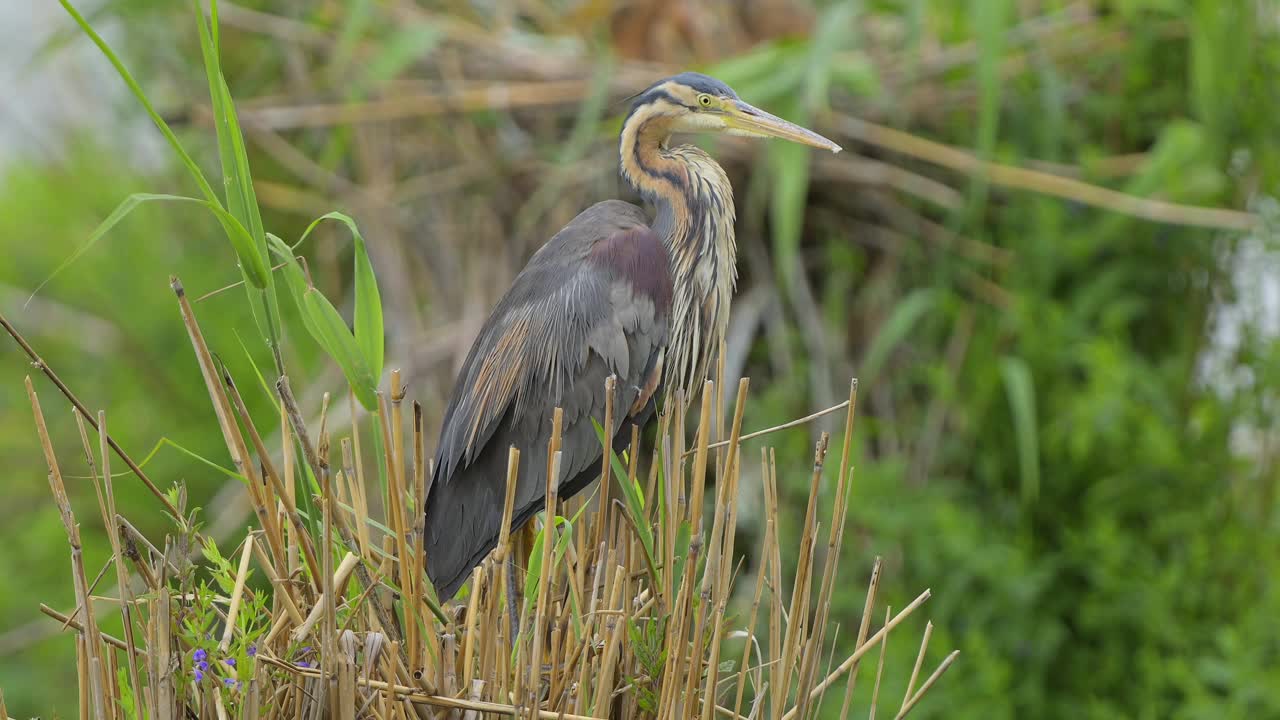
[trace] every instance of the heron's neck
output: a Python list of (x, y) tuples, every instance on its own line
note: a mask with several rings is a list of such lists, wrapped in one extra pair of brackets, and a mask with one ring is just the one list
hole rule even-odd
[(722, 167), (702, 150), (690, 145), (668, 147), (668, 131), (656, 119), (648, 122), (628, 123), (622, 134), (620, 146), (620, 163), (623, 177), (656, 211), (654, 228), (667, 243), (672, 253), (706, 257), (724, 251), (731, 259), (735, 249), (733, 227), (735, 216), (732, 188)]
[(675, 357), (668, 359), (668, 379), (691, 391), (696, 390), (727, 327), (729, 303), (736, 281), (736, 245), (734, 235), (735, 210), (732, 189), (724, 169), (703, 151), (690, 145), (668, 147), (668, 131), (656, 121), (629, 123), (623, 129), (620, 147), (622, 176), (655, 208), (654, 230), (664, 239), (671, 257), (676, 295), (673, 307), (671, 345)]

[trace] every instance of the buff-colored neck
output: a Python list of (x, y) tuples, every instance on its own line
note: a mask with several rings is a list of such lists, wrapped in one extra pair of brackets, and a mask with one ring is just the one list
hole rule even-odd
[(691, 145), (669, 146), (672, 117), (655, 108), (640, 107), (628, 119), (621, 134), (620, 157), (622, 175), (656, 211), (653, 229), (662, 237), (670, 253), (676, 291), (672, 317), (671, 339), (666, 368), (668, 394), (678, 386), (687, 389), (690, 398), (708, 372), (712, 356), (727, 328), (728, 306), (736, 281), (735, 211), (732, 188), (724, 171), (708, 154)]

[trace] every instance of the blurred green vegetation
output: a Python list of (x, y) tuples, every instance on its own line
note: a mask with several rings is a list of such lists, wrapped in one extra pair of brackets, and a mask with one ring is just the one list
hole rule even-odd
[[(663, 20), (539, 3), (488, 5), (338, 2), (258, 3), (223, 11), (225, 72), (242, 105), (268, 228), (294, 239), (309, 219), (337, 205), (361, 222), (386, 294), (391, 366), (407, 366), (424, 403), (436, 414), (468, 334), (531, 251), (583, 206), (618, 193), (612, 136), (621, 97), (668, 66), (692, 65), (728, 80), (746, 100), (813, 126), (847, 146), (835, 162), (786, 145), (718, 144), (738, 191), (742, 279), (737, 314), (754, 318), (738, 351), (752, 383), (747, 420), (765, 427), (841, 400), (845, 377), (862, 378), (854, 499), (833, 619), (842, 623), (837, 654), (851, 645), (872, 558), (886, 558), (884, 594), (898, 608), (929, 586), (928, 616), (936, 624), (927, 668), (958, 647), (961, 659), (916, 711), (920, 717), (1251, 718), (1280, 716), (1280, 614), (1276, 442), (1280, 343), (1246, 319), (1236, 344), (1207, 363), (1223, 305), (1238, 298), (1237, 260), (1251, 243), (1274, 263), (1276, 222), (1248, 233), (1155, 223), (934, 167), (847, 135), (849, 117), (874, 120), (999, 162), (1071, 176), (1130, 194), (1197, 206), (1267, 210), (1280, 192), (1280, 10), (1265, 0), (1124, 0), (1116, 2), (894, 2), (748, 3), (731, 19), (712, 9), (673, 45)], [(0, 276), (4, 310), (91, 408), (105, 407), (123, 444), (138, 456), (163, 436), (211, 459), (225, 454), (166, 281), (173, 272), (197, 295), (238, 280), (231, 251), (198, 209), (145, 207), (21, 308), (23, 300), (130, 191), (184, 191), (178, 172), (142, 173), (101, 138), (69, 138), (63, 161), (7, 169), (0, 183)], [(0, 568), (17, 588), (0, 596), (0, 679), (12, 712), (71, 714), (72, 643), (66, 638), (22, 641), (41, 601), (65, 608), (71, 595), (65, 551), (20, 381), (30, 367), (9, 343), (0, 346), (0, 458), (11, 471)], [(122, 55), (181, 117), (203, 163), (217, 162), (201, 114), (204, 80), (187, 7), (126, 0), (102, 10), (130, 18)], [(255, 333), (243, 295), (235, 292), (196, 305), (212, 344), (240, 377), (252, 377), (237, 337)], [(783, 533), (798, 533), (813, 437), (798, 431), (774, 436), (787, 485)], [(203, 506), (226, 478), (170, 449), (147, 467), (164, 485), (183, 480)], [(337, 229), (308, 250), (318, 284), (342, 297), (345, 245)], [(135, 481), (121, 478), (121, 510), (158, 536), (166, 523)], [(88, 483), (76, 481), (91, 573), (107, 556)], [(917, 649), (890, 642), (883, 694), (897, 702)], [(332, 390), (338, 375), (299, 340), (297, 375)], [(491, 107), (437, 108), (474, 87), (506, 92)], [(535, 96), (563, 77), (586, 81), (577, 95), (542, 103)], [(314, 122), (319, 103), (349, 103), (342, 121)], [(752, 487), (743, 495), (745, 532), (761, 531)], [(824, 699), (822, 717), (838, 717), (843, 686)], [(62, 418), (59, 447), (77, 448), (73, 423)], [(857, 696), (865, 708), (872, 684), (862, 681)]]

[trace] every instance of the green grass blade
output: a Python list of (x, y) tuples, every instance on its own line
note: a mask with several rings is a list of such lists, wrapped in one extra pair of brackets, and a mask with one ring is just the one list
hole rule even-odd
[[(974, 25), (979, 52), (977, 71), (979, 98), (977, 135), (975, 141), (976, 148), (981, 158), (988, 159), (994, 155), (997, 143), (1000, 115), (1000, 104), (1004, 85), (1000, 73), (1000, 66), (1004, 53), (1008, 8), (1008, 0), (974, 0), (972, 7)], [(986, 203), (989, 186), (985, 173), (974, 173), (970, 189), (969, 217), (976, 222)]]
[(654, 557), (654, 540), (651, 528), (648, 523), (643, 494), (637, 484), (630, 482), (629, 474), (607, 439), (604, 429), (596, 419), (592, 417), (592, 422), (603, 448), (609, 453), (614, 475), (624, 495), (625, 508), (640, 538), (650, 566), (655, 568)]
[[(536, 535), (531, 550), (524, 583), (525, 608), (531, 611), (537, 594), (542, 567), (542, 553), (545, 535), (549, 527), (545, 525)], [(564, 526), (564, 531), (557, 535), (553, 549), (553, 573), (566, 551), (573, 532), (573, 522), (567, 518), (556, 516), (552, 525), (552, 533), (557, 527)], [(583, 511), (580, 507), (579, 514)]]
[[(267, 248), (259, 209), (254, 191), (243, 138), (229, 88), (222, 73), (216, 40), (217, 0), (211, 0), (210, 7), (211, 18), (207, 20), (201, 10), (199, 0), (193, 1), (198, 20), (198, 33), (213, 111), (215, 129), (226, 194), (226, 207), (248, 231), (253, 240), (253, 250), (262, 265), (266, 266)], [(267, 289), (271, 282), (270, 274), (258, 275), (251, 273), (249, 279), (257, 289)], [(278, 334), (278, 328), (272, 328), (272, 335)]]
[(1026, 362), (1019, 357), (1008, 357), (1001, 358), (1000, 371), (1012, 413), (1020, 470), (1023, 502), (1032, 503), (1038, 498), (1040, 485), (1040, 468), (1034, 384), (1031, 372)]
[(135, 79), (106, 42), (68, 0), (58, 0), (84, 33), (90, 38), (112, 65), (172, 148), (199, 187), (203, 196), (211, 202), (219, 203), (218, 197), (198, 166), (178, 140), (175, 134), (155, 109)]
[[(31, 295), (32, 298), (59, 274), (82, 257), (86, 253), (114, 227), (139, 206), (145, 203), (162, 201), (194, 203), (203, 206), (216, 216), (226, 231), (242, 261), (252, 261), (255, 255), (250, 253), (247, 258), (241, 254), (241, 250), (251, 241), (243, 226), (220, 205), (216, 203), (189, 196), (153, 193), (135, 193), (125, 198), (94, 230), (88, 239), (65, 260), (57, 266), (53, 272), (39, 283)], [(264, 264), (259, 271), (267, 272)]]
[(279, 401), (274, 392), (270, 384), (259, 368), (248, 347), (239, 333), (232, 327), (232, 332), (241, 348), (254, 374), (260, 388), (264, 393), (264, 398), (268, 404), (273, 406), (279, 409)]

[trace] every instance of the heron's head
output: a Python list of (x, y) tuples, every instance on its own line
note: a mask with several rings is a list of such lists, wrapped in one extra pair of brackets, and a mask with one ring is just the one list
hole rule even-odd
[(735, 91), (717, 79), (696, 72), (685, 72), (655, 83), (635, 98), (628, 120), (659, 121), (668, 133), (698, 132), (722, 132), (733, 135), (762, 138), (774, 137), (836, 152), (841, 150), (840, 146), (825, 137), (759, 109), (740, 99)]

